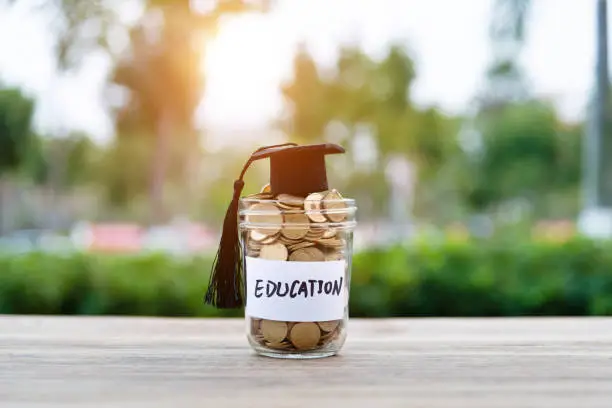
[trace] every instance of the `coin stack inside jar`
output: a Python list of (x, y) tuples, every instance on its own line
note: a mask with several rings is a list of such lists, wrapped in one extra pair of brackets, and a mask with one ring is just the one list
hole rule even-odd
[(251, 334), (256, 341), (262, 345), (275, 350), (298, 351), (303, 351), (323, 348), (340, 336), (343, 326), (343, 320), (338, 320), (319, 322), (290, 322), (251, 318)]
[[(262, 227), (254, 227), (248, 230), (244, 239), (246, 256), (271, 260), (299, 262), (320, 262), (344, 260), (345, 254), (346, 240), (341, 230), (335, 227), (333, 223), (342, 223), (346, 218), (346, 205), (341, 194), (335, 189), (310, 194), (304, 198), (286, 194), (272, 195), (265, 186), (262, 192), (245, 197), (255, 202), (249, 207), (248, 222)], [(341, 334), (343, 327), (343, 320), (311, 322), (294, 322), (260, 319), (252, 316), (250, 332), (253, 338), (262, 345), (275, 350), (309, 350), (318, 349), (326, 346)]]

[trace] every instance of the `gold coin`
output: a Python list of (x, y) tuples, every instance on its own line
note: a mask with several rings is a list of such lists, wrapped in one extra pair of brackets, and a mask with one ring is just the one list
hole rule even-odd
[[(273, 194), (265, 192), (260, 192), (262, 193), (256, 193), (248, 195), (244, 198), (247, 200), (247, 204), (249, 201), (262, 200), (269, 200), (273, 198)], [(253, 205), (257, 203), (254, 202), (249, 204)]]
[(335, 340), (336, 340), (339, 331), (337, 328), (336, 330), (322, 334), (320, 339), (319, 346), (320, 347), (327, 345)]
[(325, 232), (326, 231), (320, 228), (311, 228), (308, 232), (307, 237), (312, 238), (322, 238)]
[(293, 240), (295, 239), (290, 239), (281, 234), (278, 239), (279, 239), (279, 241), (287, 245), (291, 245), (296, 244), (302, 242), (302, 240), (301, 239)]
[(248, 244), (248, 249), (251, 250), (256, 250), (256, 251), (260, 250), (263, 245), (263, 244), (260, 243), (255, 241), (249, 241)]
[(289, 251), (295, 251), (299, 249), (306, 248), (312, 246), (316, 245), (315, 244), (314, 242), (309, 242), (305, 241), (307, 242), (301, 242), (294, 244), (290, 245), (287, 247)]
[(268, 235), (262, 233), (256, 230), (252, 229), (249, 233), (249, 237), (254, 241), (262, 241), (269, 237), (268, 236)]
[(327, 332), (322, 331), (321, 338), (323, 340), (329, 339), (329, 338), (333, 337), (336, 332), (336, 331), (340, 330), (339, 327), (341, 326), (337, 326), (335, 329)]
[[(285, 224), (291, 224), (289, 225), (284, 225), (281, 231), (282, 235), (289, 239), (296, 240), (301, 239), (306, 236), (309, 231), (309, 226), (310, 222), (308, 217), (304, 214), (284, 214), (284, 220)], [(290, 225), (295, 223), (295, 226)]]
[(264, 227), (260, 227), (254, 228), (262, 235), (270, 236), (275, 234), (280, 231), (281, 225), (283, 218), (281, 212), (277, 207), (271, 204), (263, 203), (259, 203), (252, 206), (249, 211), (257, 212), (257, 214), (247, 214), (245, 218), (247, 223), (260, 224), (269, 224)]
[(306, 248), (301, 249), (307, 252), (313, 261), (316, 262), (324, 261), (325, 257), (322, 251), (315, 247), (310, 247)]
[(317, 348), (321, 348), (326, 347), (330, 342), (331, 344), (331, 339), (329, 338), (325, 338), (321, 337), (319, 343), (317, 344)]
[(338, 326), (340, 322), (339, 320), (334, 320), (330, 321), (316, 322), (321, 329), (322, 330), (326, 332), (331, 332), (335, 330)]
[(291, 211), (296, 209), (298, 207), (294, 207), (283, 203), (278, 202), (274, 204), (277, 206), (275, 207), (277, 207), (285, 212)]
[(304, 202), (304, 198), (288, 194), (286, 194), (280, 193), (276, 198), (279, 204), (281, 204), (292, 207), (303, 207)]
[(308, 254), (303, 251), (303, 249), (298, 249), (290, 254), (288, 260), (294, 262), (301, 262), (308, 261), (310, 260)]
[(259, 252), (263, 244), (253, 241), (249, 241), (247, 244), (247, 251)]
[(297, 323), (291, 330), (289, 334), (289, 339), (296, 348), (300, 350), (305, 350), (314, 348), (318, 344), (320, 337), (320, 330), (316, 323), (309, 322), (302, 323)]
[(271, 244), (275, 242), (278, 239), (279, 235), (277, 234), (268, 237), (261, 241), (261, 244)]
[(273, 243), (275, 244), (265, 245), (260, 249), (260, 258), (271, 260), (287, 260), (288, 252), (286, 246), (280, 243)]
[(322, 238), (331, 238), (335, 237), (336, 233), (337, 233), (336, 229), (332, 228), (330, 228), (323, 231)]
[(334, 330), (336, 331), (332, 332), (331, 340), (334, 341), (341, 337), (341, 335), (344, 333), (340, 330)]
[(259, 331), (261, 319), (253, 318), (251, 318), (251, 333), (253, 334), (257, 334)]
[(276, 343), (272, 342), (264, 342), (265, 346), (269, 348), (280, 350), (287, 350), (293, 348), (292, 344), (287, 342)]
[(259, 257), (260, 251), (258, 250), (247, 250), (246, 256), (251, 257)]
[(339, 222), (343, 221), (346, 217), (346, 211), (344, 211), (347, 207), (346, 203), (343, 201), (343, 198), (337, 190), (334, 189), (324, 196), (322, 203), (322, 207), (326, 210), (328, 210), (325, 215), (330, 221), (335, 222)]
[(321, 340), (325, 341), (329, 340), (334, 336), (335, 332), (336, 331), (330, 331), (332, 332), (323, 333), (321, 336)]
[[(249, 208), (249, 212), (255, 212), (255, 214), (247, 214), (246, 218), (248, 222), (260, 224), (279, 224), (283, 221), (282, 216), (280, 211), (274, 204), (266, 203), (258, 203), (253, 205)], [(262, 232), (263, 234), (268, 235), (273, 235), (270, 233)]]
[(323, 195), (320, 193), (313, 193), (308, 195), (304, 201), (304, 208), (308, 217), (314, 222), (324, 222), (328, 219), (321, 213), (321, 200), (323, 199)]
[(304, 238), (304, 240), (311, 241), (315, 242), (321, 239), (322, 239), (322, 234), (311, 233), (310, 230), (309, 232)]
[(344, 242), (342, 240), (335, 238), (331, 238), (329, 239), (320, 239), (316, 241), (319, 244), (323, 246), (334, 248), (340, 248), (344, 246)]
[(302, 248), (295, 251), (290, 255), (289, 259), (290, 261), (313, 262), (324, 261), (325, 257), (323, 253), (318, 249), (314, 247), (305, 247), (307, 248)]
[[(300, 229), (305, 229), (304, 235), (310, 231), (310, 226), (311, 224), (309, 218), (305, 214), (301, 213), (285, 213), (284, 216), (284, 224), (298, 224)], [(287, 227), (291, 229), (291, 226)]]
[(329, 252), (325, 253), (325, 261), (333, 261), (342, 260), (343, 258), (343, 256), (341, 252), (335, 251), (331, 251), (333, 252)]
[(287, 323), (280, 321), (266, 320), (262, 320), (260, 324), (260, 329), (263, 336), (265, 340), (271, 343), (279, 343), (283, 341), (287, 336)]
[(261, 343), (260, 344), (265, 342), (265, 340), (262, 334), (257, 334), (252, 337), (259, 343)]
[(325, 340), (333, 338), (336, 334), (336, 331), (332, 331), (332, 332), (323, 333), (321, 337), (321, 338)]

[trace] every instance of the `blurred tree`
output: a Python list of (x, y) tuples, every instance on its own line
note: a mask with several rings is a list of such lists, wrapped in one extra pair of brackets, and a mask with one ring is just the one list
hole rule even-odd
[[(119, 3), (115, 0), (84, 1), (76, 0), (54, 0), (39, 2), (29, 2), (22, 0), (0, 0), (0, 4), (7, 3), (12, 6), (28, 8), (39, 16), (47, 19), (47, 26), (54, 49), (55, 65), (58, 76), (71, 71), (77, 71), (88, 57), (101, 50), (105, 55), (113, 57), (114, 50), (109, 39), (120, 30), (124, 29), (118, 10)], [(64, 167), (63, 162), (66, 152), (53, 143), (43, 154), (41, 140), (37, 140), (37, 153), (32, 153), (29, 162), (29, 170), (38, 182), (46, 178), (51, 188), (52, 201), (49, 206), (50, 219), (56, 219), (55, 215), (58, 211), (56, 198), (58, 193), (55, 189), (61, 188)], [(55, 134), (48, 136), (61, 139), (67, 135)]]
[[(55, 35), (57, 64), (61, 71), (76, 69), (93, 50), (103, 50), (117, 62), (111, 81), (128, 90), (128, 102), (116, 109), (118, 138), (116, 143), (125, 145), (112, 149), (105, 163), (120, 158), (125, 159), (127, 150), (136, 149), (134, 155), (146, 158), (135, 171), (145, 169), (150, 201), (150, 222), (163, 221), (166, 217), (163, 202), (163, 188), (169, 173), (185, 191), (189, 186), (187, 173), (194, 168), (199, 158), (198, 140), (192, 117), (204, 91), (204, 84), (200, 69), (204, 41), (216, 31), (221, 18), (231, 14), (266, 11), (269, 7), (268, 0), (217, 0), (208, 5), (206, 11), (197, 11), (194, 2), (187, 0), (145, 0), (141, 17), (133, 27), (123, 27), (116, 2), (112, 0), (90, 2), (75, 0), (54, 0), (39, 7), (53, 16), (51, 27)], [(122, 190), (108, 192), (114, 201), (128, 200), (134, 196), (125, 190), (129, 184), (130, 191), (138, 193), (140, 187), (130, 184), (130, 180), (143, 181), (143, 175), (128, 175), (124, 173), (112, 172), (117, 177), (125, 177), (125, 180), (109, 180), (109, 188)], [(130, 43), (127, 50), (115, 50), (109, 40), (115, 30), (129, 30)], [(124, 138), (143, 138), (145, 141), (125, 141)], [(23, 0), (8, 0), (9, 3), (26, 4)], [(113, 164), (121, 166), (123, 162)]]
[[(533, 100), (525, 102), (509, 104), (493, 116), (481, 121), (482, 146), (477, 155), (466, 161), (460, 185), (465, 189), (467, 202), (472, 209), (479, 211), (491, 210), (505, 202), (520, 199), (530, 204), (536, 214), (554, 214), (549, 198), (563, 191), (570, 191), (574, 194), (578, 193), (580, 174), (581, 137), (579, 127), (565, 125), (558, 117), (553, 107), (541, 101)], [(565, 208), (565, 216), (570, 216), (578, 209), (574, 207)]]
[[(189, 204), (190, 183), (200, 158), (198, 133), (194, 126), (193, 116), (204, 92), (204, 79), (200, 69), (204, 48), (204, 41), (216, 29), (220, 18), (225, 15), (265, 9), (265, 3), (249, 3), (235, 0), (217, 2), (214, 9), (205, 13), (194, 12), (189, 1), (157, 1), (151, 0), (143, 18), (131, 31), (131, 44), (127, 53), (121, 58), (114, 71), (112, 81), (128, 91), (128, 101), (116, 111), (116, 122), (118, 134), (117, 144), (126, 144), (116, 149), (121, 152), (130, 147), (136, 148), (140, 157), (145, 154), (147, 165), (140, 168), (140, 173), (149, 169), (148, 176), (150, 207), (150, 222), (164, 222), (168, 216), (164, 203), (164, 185), (169, 181), (182, 188), (182, 205)], [(128, 200), (126, 188), (129, 180), (142, 181), (145, 175), (126, 175), (126, 180), (111, 182), (111, 187), (121, 185), (122, 194), (111, 193), (115, 200)], [(139, 182), (132, 191), (137, 194), (143, 184)], [(145, 141), (126, 140), (143, 137)], [(114, 173), (118, 177), (123, 177), (123, 173)]]
[(401, 45), (392, 43), (382, 61), (375, 61), (356, 47), (342, 47), (335, 68), (335, 72), (320, 76), (313, 60), (304, 50), (300, 50), (294, 61), (294, 75), (291, 81), (283, 86), (283, 93), (291, 112), (286, 123), (290, 123), (291, 134), (295, 139), (322, 140), (325, 136), (325, 129), (330, 123), (338, 121), (349, 128), (349, 135), (361, 124), (369, 124), (373, 126), (378, 147), (384, 157), (391, 152), (405, 154), (423, 167), (430, 166), (435, 169), (455, 147), (454, 134), (456, 123), (433, 107), (420, 109), (412, 103), (410, 91), (416, 75), (413, 61)]
[(32, 142), (34, 135), (32, 128), (32, 122), (35, 104), (33, 99), (27, 96), (20, 90), (16, 88), (5, 88), (0, 90), (0, 174), (9, 171), (17, 169), (26, 160), (28, 151), (32, 146)]
[[(478, 139), (477, 148), (468, 152), (457, 172), (458, 184), (465, 195), (466, 203), (471, 210), (482, 212), (501, 206), (507, 202), (519, 199), (529, 203), (535, 213), (553, 213), (551, 206), (547, 204), (550, 197), (568, 189), (576, 196), (580, 171), (580, 136), (575, 127), (568, 127), (558, 118), (554, 108), (544, 101), (537, 100), (529, 95), (529, 88), (519, 62), (527, 35), (527, 25), (531, 4), (531, 0), (496, 0), (493, 5), (489, 29), (490, 41), (493, 55), (486, 77), (487, 81), (482, 93), (476, 98), (476, 113), (470, 125)], [(565, 213), (573, 211), (575, 207), (570, 206)]]
[[(281, 128), (295, 141), (321, 142), (327, 139), (346, 144), (349, 151), (349, 156), (373, 155), (374, 164), (362, 169), (353, 162), (350, 173), (344, 180), (346, 193), (360, 199), (362, 211), (368, 217), (378, 217), (386, 214), (389, 192), (384, 167), (389, 157), (399, 154), (409, 159), (416, 165), (422, 181), (436, 177), (441, 168), (458, 149), (455, 135), (458, 123), (434, 107), (421, 108), (414, 105), (411, 95), (411, 88), (416, 76), (414, 63), (401, 44), (391, 44), (382, 60), (374, 60), (357, 47), (342, 47), (333, 69), (326, 71), (318, 67), (311, 55), (302, 47), (295, 55), (293, 76), (282, 88), (288, 115), (281, 119)], [(370, 147), (360, 145), (364, 137), (373, 139)], [(371, 148), (376, 152), (362, 152)]]
[[(116, 67), (113, 78), (115, 83), (129, 90), (128, 100), (118, 113), (116, 124), (119, 138), (116, 143), (124, 143), (124, 138), (145, 137), (148, 141), (138, 150), (149, 153), (147, 164), (140, 170), (150, 169), (148, 181), (151, 204), (151, 222), (161, 222), (165, 217), (163, 206), (163, 186), (166, 181), (168, 169), (175, 149), (182, 148), (181, 162), (185, 164), (189, 163), (189, 152), (197, 152), (198, 145), (195, 131), (192, 124), (192, 116), (199, 101), (202, 85), (199, 69), (200, 50), (193, 41), (190, 31), (190, 9), (175, 6), (163, 10), (153, 9), (148, 12), (142, 22), (132, 30), (130, 50)], [(155, 17), (159, 17), (160, 22), (153, 27), (151, 21)], [(123, 151), (128, 146), (134, 146), (138, 143), (131, 142), (119, 149)], [(180, 179), (187, 180), (187, 174), (183, 174)], [(130, 179), (134, 175), (125, 175)], [(116, 173), (121, 178), (123, 173)], [(177, 24), (182, 20), (184, 25)], [(179, 167), (180, 161), (174, 168)]]
[(6, 188), (6, 175), (16, 171), (23, 167), (28, 161), (30, 151), (33, 147), (34, 133), (32, 129), (32, 122), (35, 104), (34, 100), (24, 94), (20, 89), (14, 88), (4, 88), (0, 90), (0, 234), (4, 233), (4, 199)]
[(375, 79), (371, 84), (377, 107), (374, 122), (377, 128), (379, 144), (382, 154), (399, 153), (405, 154), (411, 161), (417, 165), (421, 179), (425, 180), (436, 176), (440, 170), (450, 159), (451, 155), (456, 154), (458, 148), (456, 138), (457, 124), (454, 118), (444, 114), (438, 109), (434, 107), (421, 108), (414, 105), (410, 91), (416, 77), (416, 72), (413, 62), (401, 45), (392, 45), (389, 49), (387, 55), (375, 69)]
[(280, 123), (286, 133), (290, 134), (294, 140), (300, 143), (321, 140), (325, 127), (330, 118), (328, 113), (332, 103), (327, 103), (326, 87), (321, 79), (315, 62), (304, 46), (300, 47), (293, 61), (293, 69), (294, 81), (282, 85), (281, 89), (283, 96), (289, 101), (290, 117)]
[[(492, 12), (489, 30), (493, 56), (487, 75), (488, 82), (478, 106), (475, 125), (482, 138), (482, 149), (472, 161), (475, 165), (472, 169), (471, 180), (473, 187), (467, 199), (472, 208), (479, 210), (498, 206), (517, 198), (529, 203), (535, 215), (548, 215), (573, 216), (577, 210), (580, 177), (581, 143), (581, 126), (568, 125), (563, 123), (552, 106), (545, 101), (537, 100), (530, 96), (524, 73), (521, 69), (519, 61), (527, 36), (527, 27), (532, 0), (496, 0)], [(561, 197), (566, 191), (571, 198), (569, 205), (561, 205)]]
[(39, 138), (37, 155), (39, 162), (35, 168), (34, 178), (36, 182), (52, 184), (54, 190), (68, 190), (72, 188), (97, 182), (99, 175), (99, 163), (104, 150), (96, 145), (87, 133), (79, 132), (71, 132), (66, 137), (58, 138)]
[(329, 77), (326, 83), (330, 97), (328, 100), (333, 104), (328, 110), (330, 115), (337, 118), (349, 125), (354, 133), (355, 125), (372, 122), (375, 114), (376, 104), (375, 97), (376, 91), (372, 81), (375, 76), (376, 63), (358, 47), (341, 47), (338, 59), (335, 68), (335, 75)]
[(101, 161), (100, 173), (99, 177), (104, 190), (106, 202), (115, 208), (127, 207), (131, 201), (147, 192), (150, 162), (152, 147), (147, 139), (143, 137), (122, 137), (120, 142), (116, 141), (108, 147)]

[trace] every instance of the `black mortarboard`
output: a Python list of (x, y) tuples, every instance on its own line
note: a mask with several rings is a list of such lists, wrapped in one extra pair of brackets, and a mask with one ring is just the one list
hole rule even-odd
[(255, 161), (266, 158), (270, 158), (270, 188), (273, 195), (284, 193), (304, 197), (310, 193), (323, 191), (328, 189), (328, 185), (325, 156), (329, 154), (345, 153), (344, 147), (334, 144), (321, 144), (300, 146), (294, 143), (262, 147), (254, 152), (245, 164), (239, 177), (234, 183), (234, 192), (224, 220), (222, 235), (211, 273), (210, 282), (204, 301), (219, 308), (237, 308), (243, 306), (242, 287), (242, 256), (238, 233), (238, 206), (244, 183), (243, 178), (250, 164)]

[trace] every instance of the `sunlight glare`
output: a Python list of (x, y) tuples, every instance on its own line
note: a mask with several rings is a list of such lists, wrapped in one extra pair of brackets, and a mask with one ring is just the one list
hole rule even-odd
[(216, 37), (209, 42), (203, 55), (202, 72), (206, 80), (206, 95), (204, 103), (204, 113), (207, 123), (231, 123), (235, 125), (256, 123), (261, 124), (263, 113), (260, 106), (273, 106), (277, 104), (278, 86), (288, 59), (286, 55), (279, 53), (273, 29), (260, 16), (241, 16), (226, 21), (220, 28)]

